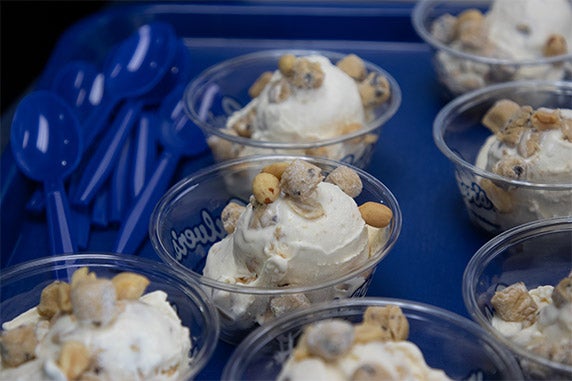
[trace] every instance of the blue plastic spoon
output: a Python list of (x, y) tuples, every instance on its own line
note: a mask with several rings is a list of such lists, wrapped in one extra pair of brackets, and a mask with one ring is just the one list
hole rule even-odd
[(160, 124), (159, 129), (160, 141), (164, 148), (153, 173), (136, 199), (120, 228), (114, 250), (115, 252), (133, 254), (142, 243), (147, 235), (149, 219), (155, 205), (169, 185), (181, 156), (186, 155), (198, 155), (208, 148), (202, 131), (190, 121), (185, 112), (182, 97), (185, 86), (179, 86), (165, 99), (159, 113)]
[(83, 144), (79, 121), (69, 105), (62, 99), (52, 92), (42, 90), (30, 93), (19, 103), (13, 117), (11, 128), (11, 146), (14, 156), (19, 167), (25, 175), (44, 184), (48, 224), (52, 253), (56, 254), (77, 252), (77, 247), (70, 228), (70, 211), (66, 193), (64, 187), (64, 179), (71, 174), (79, 162), (83, 148)]
[[(93, 108), (97, 106), (101, 101), (103, 89), (103, 75), (97, 70), (96, 66), (88, 62), (82, 61), (71, 61), (60, 68), (56, 74), (50, 88), (53, 91), (71, 106), (81, 123), (85, 120)], [(43, 212), (45, 207), (44, 192), (40, 190), (33, 194), (26, 206), (26, 210), (37, 213)], [(78, 245), (83, 246), (79, 243), (85, 241), (78, 236)], [(85, 134), (85, 130), (81, 132)], [(69, 192), (73, 192), (72, 188)]]
[(144, 104), (143, 96), (156, 87), (161, 87), (160, 82), (172, 63), (176, 53), (178, 40), (172, 27), (168, 24), (156, 22), (140, 27), (135, 37), (131, 37), (118, 47), (106, 67), (106, 80), (115, 85), (111, 86), (111, 93), (107, 85), (105, 98), (113, 99), (117, 97), (117, 91), (130, 101), (124, 103), (109, 129), (105, 134), (86, 166), (76, 192), (72, 196), (72, 202), (77, 205), (88, 205), (101, 187), (106, 181), (121, 151), (122, 146), (130, 132)]

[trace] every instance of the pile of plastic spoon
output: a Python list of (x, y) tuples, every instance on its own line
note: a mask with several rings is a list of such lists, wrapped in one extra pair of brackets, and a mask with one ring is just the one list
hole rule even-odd
[[(93, 63), (78, 61), (69, 63), (59, 71), (49, 91), (42, 91), (43, 96), (56, 98), (59, 105), (66, 108), (65, 120), (75, 120), (77, 138), (65, 140), (71, 144), (77, 141), (73, 165), (70, 156), (64, 160), (67, 164), (59, 167), (53, 163), (41, 170), (30, 172), (32, 165), (20, 158), (32, 156), (22, 154), (24, 145), (17, 133), (31, 135), (20, 126), (31, 122), (23, 123), (22, 110), (31, 106), (27, 96), (19, 106), (20, 110), (13, 122), (13, 149), (24, 174), (43, 182), (51, 198), (33, 197), (28, 206), (38, 212), (46, 204), (53, 252), (75, 252), (88, 247), (90, 226), (106, 226), (108, 222), (119, 222), (120, 230), (114, 251), (133, 254), (146, 237), (149, 216), (156, 202), (171, 181), (178, 160), (181, 156), (200, 154), (207, 149), (205, 138), (198, 128), (187, 120), (181, 102), (184, 87), (190, 78), (190, 52), (167, 23), (154, 22), (143, 26), (109, 52), (100, 71)], [(55, 192), (53, 183), (58, 183), (57, 191), (65, 201), (65, 209), (54, 209), (51, 203)], [(49, 145), (51, 157), (66, 147), (55, 145), (53, 138)], [(170, 139), (158, 132), (168, 125), (173, 125)], [(129, 228), (135, 215), (142, 218), (136, 229)], [(64, 180), (69, 177), (67, 184), (72, 208), (67, 203)], [(53, 219), (54, 210), (64, 216)], [(157, 157), (161, 144), (163, 153), (161, 159)], [(56, 176), (59, 181), (45, 180)], [(175, 142), (188, 136), (185, 141)], [(43, 109), (36, 107), (37, 112)]]

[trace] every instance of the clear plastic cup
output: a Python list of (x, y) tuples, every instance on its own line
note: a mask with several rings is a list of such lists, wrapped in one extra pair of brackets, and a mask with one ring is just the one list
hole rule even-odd
[(305, 326), (325, 319), (338, 318), (357, 323), (362, 321), (365, 310), (371, 306), (383, 306), (394, 305), (400, 307), (409, 322), (409, 340), (419, 347), (429, 367), (441, 369), (452, 379), (507, 380), (521, 379), (522, 375), (515, 359), (484, 330), (471, 320), (437, 307), (412, 301), (398, 299), (366, 297), (367, 298), (339, 300), (329, 303), (323, 303), (302, 311), (292, 313), (254, 331), (238, 346), (227, 363), (222, 376), (222, 380), (267, 380), (276, 378), (296, 343)]
[[(366, 263), (350, 271), (340, 269), (338, 277), (302, 286), (266, 287), (255, 287), (239, 283), (233, 284), (216, 280), (203, 276), (206, 258), (212, 245), (227, 235), (220, 219), (222, 210), (231, 200), (247, 204), (252, 193), (252, 178), (266, 165), (277, 162), (291, 161), (300, 157), (294, 156), (270, 155), (266, 156), (251, 156), (219, 163), (199, 171), (180, 181), (167, 191), (155, 208), (150, 220), (150, 238), (155, 251), (164, 262), (182, 271), (190, 279), (200, 282), (208, 295), (214, 298), (237, 299), (241, 300), (229, 306), (221, 302), (218, 309), (221, 322), (221, 338), (228, 343), (236, 344), (259, 324), (250, 307), (239, 313), (233, 309), (246, 302), (254, 310), (264, 310), (275, 298), (277, 302), (283, 297), (303, 297), (314, 303), (319, 301), (362, 296), (366, 293), (376, 268), (394, 246), (401, 230), (401, 212), (397, 201), (388, 188), (377, 179), (362, 170), (355, 168), (363, 184), (363, 191), (354, 199), (358, 206), (367, 201), (373, 201), (384, 204), (393, 211), (393, 217), (385, 232), (385, 240)], [(309, 162), (321, 168), (324, 176), (342, 163), (321, 158), (303, 158)]]
[(433, 25), (438, 18), (447, 14), (457, 16), (462, 12), (469, 9), (477, 9), (486, 14), (494, 0), (420, 0), (414, 8), (411, 16), (413, 26), (418, 35), (431, 47), (433, 54), (432, 61), (438, 80), (444, 89), (445, 95), (451, 98), (487, 86), (494, 84), (520, 80), (568, 80), (572, 78), (572, 52), (549, 57), (542, 56), (535, 59), (520, 60), (489, 55), (480, 55), (473, 50), (459, 48), (443, 41), (433, 33)]
[(266, 50), (233, 58), (208, 68), (192, 80), (185, 90), (184, 102), (187, 113), (192, 121), (201, 128), (211, 146), (215, 160), (220, 161), (250, 155), (284, 154), (322, 157), (345, 162), (364, 169), (369, 163), (382, 127), (397, 111), (401, 103), (401, 90), (396, 80), (387, 72), (373, 63), (364, 60), (368, 72), (376, 72), (386, 77), (392, 93), (386, 102), (368, 111), (369, 115), (363, 128), (337, 137), (308, 141), (290, 141), (285, 138), (279, 141), (260, 140), (230, 134), (225, 128), (230, 115), (251, 101), (248, 91), (250, 87), (263, 72), (277, 70), (280, 57), (285, 54), (300, 56), (318, 54), (328, 58), (334, 64), (343, 58), (346, 54), (317, 50)]
[(4, 269), (0, 275), (1, 298), (0, 313), (2, 325), (39, 304), (42, 291), (45, 287), (56, 280), (70, 282), (68, 275), (85, 266), (99, 278), (109, 279), (121, 272), (133, 272), (146, 277), (150, 282), (144, 293), (161, 290), (167, 293), (167, 300), (174, 307), (183, 325), (190, 330), (191, 349), (189, 355), (189, 367), (181, 373), (177, 380), (191, 380), (200, 372), (212, 356), (219, 338), (219, 323), (215, 308), (199, 285), (191, 280), (185, 279), (176, 271), (163, 263), (130, 256), (99, 253), (83, 253), (41, 258), (23, 263)]
[[(572, 108), (572, 82), (518, 81), (508, 83), (493, 85), (468, 93), (453, 100), (440, 110), (433, 123), (433, 136), (435, 144), (454, 166), (454, 174), (470, 219), (477, 226), (493, 234), (497, 234), (512, 227), (528, 222), (541, 219), (572, 215), (572, 174), (568, 183), (536, 182), (512, 179), (478, 167), (476, 163), (480, 149), (493, 133), (481, 123), (481, 119), (497, 100), (509, 99), (522, 106), (529, 105), (536, 109), (541, 107), (556, 108)], [(512, 200), (511, 208), (503, 208), (495, 204), (499, 190)]]
[(491, 321), (495, 310), (490, 300), (498, 289), (522, 281), (528, 290), (547, 285), (555, 286), (572, 271), (572, 216), (531, 222), (503, 232), (486, 243), (476, 252), (467, 265), (463, 277), (463, 297), (465, 305), (472, 318), (487, 331), (494, 336), (495, 340), (509, 350), (518, 360), (527, 379), (547, 380), (572, 379), (572, 365), (556, 362), (540, 355), (522, 345), (517, 344), (494, 328)]

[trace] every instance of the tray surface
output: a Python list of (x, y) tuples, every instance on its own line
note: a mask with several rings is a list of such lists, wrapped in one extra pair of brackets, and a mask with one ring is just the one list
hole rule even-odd
[[(396, 114), (383, 128), (370, 165), (366, 170), (387, 185), (397, 198), (403, 213), (403, 227), (396, 245), (376, 270), (368, 295), (407, 299), (435, 305), (468, 317), (461, 297), (461, 281), (465, 266), (476, 250), (490, 238), (471, 224), (456, 186), (452, 165), (435, 147), (432, 137), (432, 123), (437, 113), (445, 103), (431, 65), (430, 48), (419, 41), (412, 31), (408, 17), (414, 3), (398, 2), (333, 3), (330, 7), (279, 2), (275, 7), (247, 2), (245, 6), (223, 5), (216, 6), (171, 4), (111, 7), (73, 26), (62, 37), (36, 87), (41, 88), (63, 62), (80, 58), (98, 61), (113, 43), (125, 37), (139, 25), (154, 19), (164, 20), (173, 24), (193, 56), (192, 71), (194, 75), (213, 64), (234, 56), (265, 49), (309, 48), (354, 53), (378, 65), (393, 75), (400, 85), (403, 97), (401, 106)], [(4, 147), (1, 162), (1, 268), (48, 253), (49, 246), (45, 220), (42, 215), (33, 215), (24, 211), (24, 204), (37, 186), (18, 172), (9, 148)], [(220, 341), (212, 359), (198, 376), (197, 380), (219, 379), (226, 360), (234, 348)], [(113, 226), (93, 232), (88, 251), (110, 251), (118, 229)], [(213, 162), (210, 152), (185, 160), (178, 168), (175, 181)], [(147, 241), (137, 255), (159, 260)], [(6, 134), (12, 117), (8, 113), (2, 117), (2, 135)], [(261, 15), (269, 29), (252, 28), (253, 20), (261, 20)]]

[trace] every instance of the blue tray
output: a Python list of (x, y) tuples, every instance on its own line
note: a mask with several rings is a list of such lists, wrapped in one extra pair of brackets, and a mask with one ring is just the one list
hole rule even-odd
[[(470, 223), (455, 183), (452, 165), (435, 147), (432, 137), (432, 121), (445, 102), (433, 71), (429, 47), (421, 43), (411, 27), (410, 16), (414, 3), (401, 1), (310, 3), (249, 1), (241, 2), (112, 4), (102, 11), (74, 25), (62, 35), (43, 73), (35, 84), (35, 88), (46, 87), (49, 80), (63, 63), (76, 59), (87, 59), (99, 64), (112, 45), (126, 37), (142, 24), (155, 20), (170, 22), (193, 55), (193, 76), (211, 65), (234, 56), (264, 49), (312, 48), (356, 54), (379, 65), (393, 75), (400, 85), (403, 95), (402, 104), (396, 115), (384, 126), (371, 163), (367, 170), (387, 185), (397, 197), (403, 212), (403, 229), (395, 247), (381, 263), (375, 275), (367, 295), (400, 298), (432, 304), (468, 317), (461, 296), (461, 281), (465, 266), (475, 251), (491, 237), (479, 231)], [(1, 198), (1, 268), (49, 253), (48, 237), (44, 217), (25, 212), (25, 204), (36, 185), (22, 176), (16, 168), (10, 149), (6, 145), (11, 116), (11, 111), (2, 116)], [(198, 376), (197, 380), (219, 379), (226, 360), (234, 348), (220, 342), (212, 359)], [(110, 251), (118, 229), (112, 226), (92, 232), (88, 251)], [(177, 171), (175, 181), (213, 162), (210, 152), (181, 163)], [(159, 260), (147, 241), (136, 255)]]

